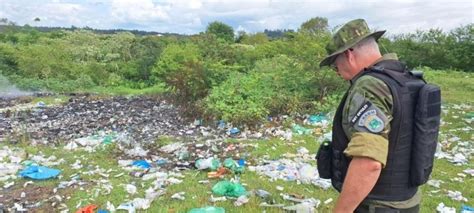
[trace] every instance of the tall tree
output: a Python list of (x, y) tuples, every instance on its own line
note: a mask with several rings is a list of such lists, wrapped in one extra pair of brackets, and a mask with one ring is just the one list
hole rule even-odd
[(328, 22), (327, 18), (319, 17), (314, 17), (305, 22), (301, 24), (299, 31), (302, 32), (313, 34), (317, 34), (325, 32), (328, 32)]
[(234, 31), (232, 27), (224, 23), (218, 21), (214, 21), (214, 22), (209, 23), (208, 27), (207, 25), (206, 33), (214, 34), (215, 35), (219, 38), (230, 42), (234, 41)]

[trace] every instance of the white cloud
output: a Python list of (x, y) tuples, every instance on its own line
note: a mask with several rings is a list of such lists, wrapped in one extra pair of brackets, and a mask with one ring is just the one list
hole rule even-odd
[(95, 28), (116, 28), (135, 29), (192, 34), (204, 31), (206, 26), (210, 22), (218, 20), (233, 26), (237, 30), (244, 29), (249, 32), (255, 32), (267, 29), (287, 28), (296, 29), (305, 21), (313, 17), (319, 16), (328, 18), (330, 26), (334, 27), (355, 18), (365, 18), (372, 29), (385, 29), (391, 34), (398, 33), (413, 32), (417, 29), (441, 28), (445, 30), (450, 30), (463, 24), (473, 23), (473, 2), (469, 0), (390, 0), (386, 1), (366, 0), (359, 1), (353, 0), (212, 0), (69, 0), (39, 0), (35, 1), (23, 0), (0, 0), (0, 17), (5, 17), (20, 24), (36, 24), (32, 21), (36, 16), (42, 20), (36, 25), (59, 26), (89, 26)]
[(119, 20), (119, 22), (124, 22), (128, 21), (133, 22), (149, 22), (159, 20), (165, 20), (170, 17), (166, 11), (166, 6), (156, 5), (150, 0), (136, 0), (132, 1), (124, 0), (112, 0), (111, 3), (111, 15), (115, 20)]

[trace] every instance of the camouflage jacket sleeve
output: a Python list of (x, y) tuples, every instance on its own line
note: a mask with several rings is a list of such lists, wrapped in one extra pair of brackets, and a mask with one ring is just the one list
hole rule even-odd
[(388, 136), (390, 129), (390, 122), (392, 119), (392, 111), (393, 99), (389, 87), (382, 81), (372, 76), (365, 75), (355, 81), (346, 101), (343, 113), (343, 128), (347, 136), (350, 140), (348, 146), (344, 152), (347, 156), (352, 157), (356, 156), (363, 157), (368, 157), (380, 162), (385, 167), (388, 154)]

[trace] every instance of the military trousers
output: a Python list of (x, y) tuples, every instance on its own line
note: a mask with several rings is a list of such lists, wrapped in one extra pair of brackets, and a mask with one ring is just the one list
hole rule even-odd
[(406, 209), (397, 209), (379, 205), (373, 204), (362, 204), (358, 206), (358, 207), (355, 211), (355, 213), (419, 213), (419, 205)]

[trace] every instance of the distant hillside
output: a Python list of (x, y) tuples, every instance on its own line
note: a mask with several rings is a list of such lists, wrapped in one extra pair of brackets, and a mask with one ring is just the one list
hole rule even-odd
[(129, 32), (135, 35), (143, 36), (148, 35), (170, 36), (183, 37), (187, 36), (186, 35), (175, 33), (163, 33), (152, 31), (135, 30), (117, 29), (94, 29), (89, 27), (85, 27), (81, 28), (73, 26), (69, 27), (57, 27), (31, 26), (27, 25), (23, 26), (1, 25), (0, 26), (0, 32), (2, 32), (7, 28), (12, 28), (20, 30), (20, 29), (24, 29), (28, 28), (37, 30), (41, 32), (48, 32), (60, 30), (72, 31), (79, 30), (86, 30), (91, 31), (98, 34), (113, 34), (123, 32)]

